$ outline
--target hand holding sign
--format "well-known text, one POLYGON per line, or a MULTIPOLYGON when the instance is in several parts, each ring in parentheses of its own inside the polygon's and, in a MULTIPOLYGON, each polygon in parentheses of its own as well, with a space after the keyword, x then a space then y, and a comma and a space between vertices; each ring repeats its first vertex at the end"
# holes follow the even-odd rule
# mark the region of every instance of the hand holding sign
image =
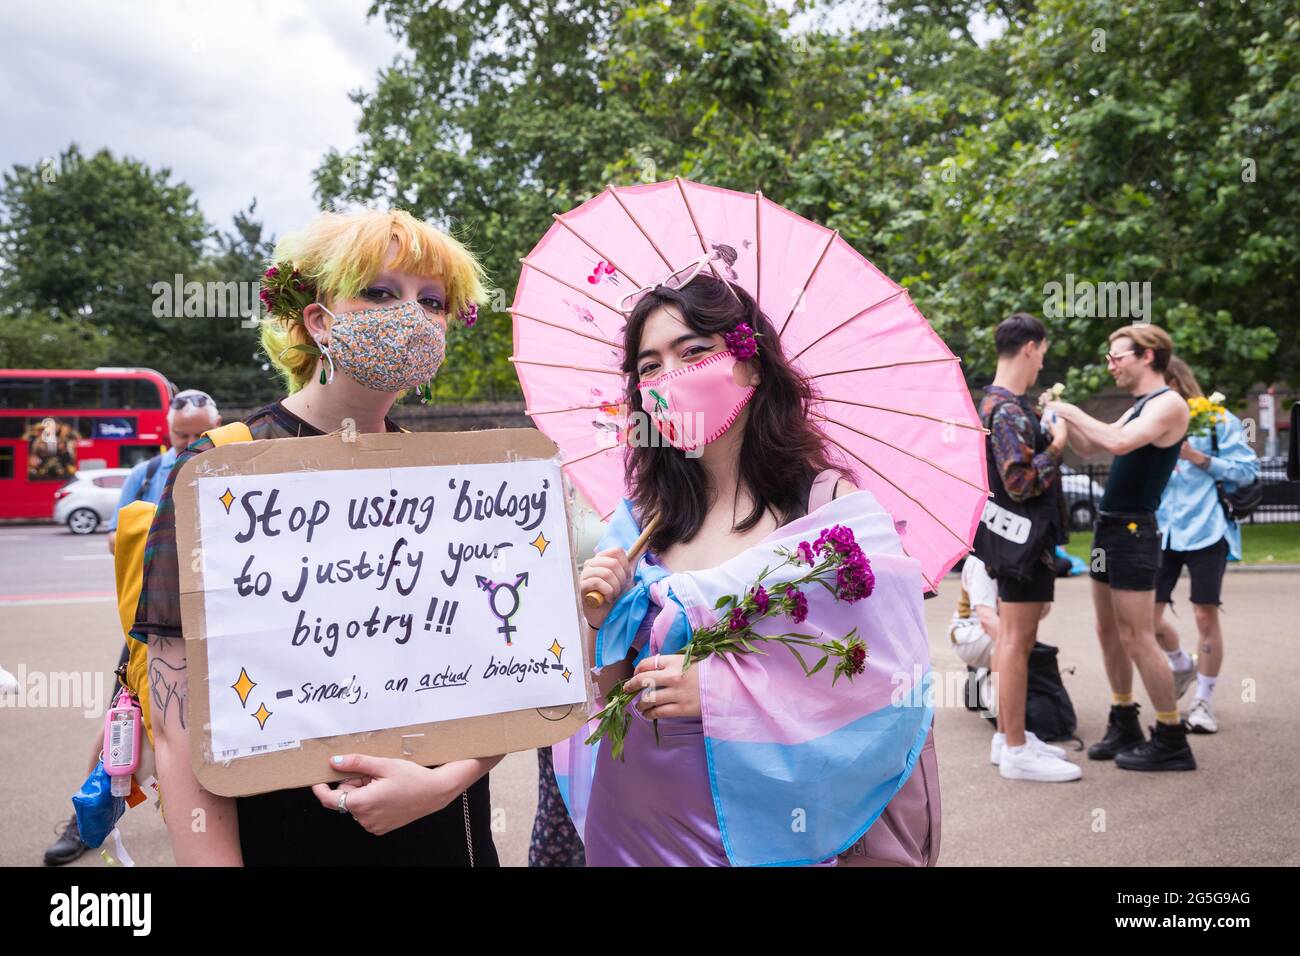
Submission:
POLYGON ((311 788, 325 809, 338 812, 341 798, 345 800, 345 808, 364 829, 376 836, 390 832, 446 807, 470 785, 499 761, 501 757, 457 761, 434 768, 426 768, 406 760, 347 754, 331 758, 330 765, 340 772, 364 775, 350 778, 333 788, 327 784, 316 784, 311 788))
POLYGON ((192 700, 202 699, 205 737, 194 744, 202 764, 217 766, 241 793, 270 789, 248 773, 224 773, 245 756, 275 753, 275 766, 294 766, 295 779, 273 781, 273 789, 328 777, 288 752, 324 738, 365 733, 370 753, 440 762, 552 743, 580 723, 588 695, 563 478, 552 453, 529 459, 520 448, 555 447, 531 429, 459 436, 409 435, 367 437, 341 446, 327 438, 266 441, 208 452, 178 478, 178 541, 200 557, 181 583, 187 635, 204 667, 191 669, 192 700), (436 465, 414 464, 463 455, 466 446, 487 446, 489 460, 436 465), (504 714, 474 725, 489 733, 453 734, 463 722, 504 714), (530 727, 517 748, 502 728, 530 727), (257 461, 258 468, 231 468, 226 459, 257 461))

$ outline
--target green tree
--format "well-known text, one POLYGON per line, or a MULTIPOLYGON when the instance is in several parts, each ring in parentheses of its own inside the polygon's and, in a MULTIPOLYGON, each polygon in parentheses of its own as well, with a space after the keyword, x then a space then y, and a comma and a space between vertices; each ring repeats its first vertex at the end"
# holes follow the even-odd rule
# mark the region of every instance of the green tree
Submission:
POLYGON ((380 0, 371 8, 410 49, 382 74, 374 91, 354 96, 361 109, 359 148, 349 154, 329 153, 317 171, 318 194, 324 205, 350 201, 388 203, 448 227, 480 255, 496 291, 479 324, 469 330, 452 327, 450 348, 456 358, 437 379, 435 397, 445 399, 517 397, 518 384, 507 360, 512 340, 507 307, 512 300, 521 258, 551 225, 551 214, 567 209, 601 187, 604 164, 637 140, 637 129, 611 113, 599 78, 610 31, 627 4, 605 0, 465 0, 459 3, 427 3, 416 0, 380 0))
MULTIPOLYGON (((943 267, 914 286, 918 301, 941 329, 965 329, 976 371, 988 372, 993 357, 987 329, 1015 307, 1043 311, 1046 283, 1074 280, 1151 283, 1151 320, 1167 328, 1181 351, 1213 386, 1238 396, 1256 379, 1270 379, 1296 368, 1298 324, 1290 304, 1297 292, 1295 259, 1300 207, 1282 172, 1297 161, 1295 129, 1300 84, 1295 67, 1299 22, 1294 6, 1182 0, 1043 0, 990 46, 990 55, 1004 56, 1011 88, 996 117, 953 142, 956 181, 932 190, 925 245, 941 251, 943 267)), ((1053 341, 1078 395, 1110 383, 1100 359, 1109 332, 1127 320, 1093 314, 1049 318, 1053 341)))
POLYGON ((104 149, 87 158, 74 143, 56 158, 31 166, 18 165, 4 175, 0 193, 0 312, 5 318, 6 338, 17 338, 27 330, 41 329, 38 339, 14 357, 55 358, 62 347, 70 350, 64 361, 51 363, 65 367, 90 360, 126 365, 155 363, 169 355, 163 323, 153 315, 153 283, 193 271, 200 260, 208 228, 189 187, 172 181, 169 169, 155 171, 133 159, 117 159, 104 149))
MULTIPOLYGON (((282 395, 282 385, 261 351, 257 326, 245 315, 211 314, 230 311, 228 298, 225 307, 202 317, 182 320, 189 333, 174 360, 174 380, 183 387, 197 387, 209 392, 221 404, 255 405, 273 401, 282 395)), ((254 310, 261 310, 256 294, 260 277, 273 253, 274 237, 264 237, 264 225, 255 218, 257 202, 254 198, 246 209, 234 213, 230 229, 212 231, 209 247, 196 273, 199 281, 216 283, 225 288, 237 283, 241 308, 251 305, 254 310)))

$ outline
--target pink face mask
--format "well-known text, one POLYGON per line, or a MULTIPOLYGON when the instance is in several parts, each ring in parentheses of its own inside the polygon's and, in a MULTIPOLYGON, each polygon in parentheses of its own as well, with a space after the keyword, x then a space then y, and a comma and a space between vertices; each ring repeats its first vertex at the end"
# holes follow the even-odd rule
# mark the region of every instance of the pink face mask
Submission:
POLYGON ((673 447, 683 451, 695 451, 724 434, 754 394, 755 387, 736 383, 737 358, 731 351, 722 351, 689 365, 639 383, 642 405, 661 434, 673 447))

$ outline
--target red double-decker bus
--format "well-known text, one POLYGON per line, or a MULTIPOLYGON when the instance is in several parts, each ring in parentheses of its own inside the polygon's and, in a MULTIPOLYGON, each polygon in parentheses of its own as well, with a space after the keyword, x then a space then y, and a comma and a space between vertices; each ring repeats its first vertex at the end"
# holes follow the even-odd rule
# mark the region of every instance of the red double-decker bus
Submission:
POLYGON ((0 518, 51 518, 56 491, 80 469, 130 467, 159 453, 168 443, 166 413, 175 387, 161 374, 151 369, 102 367, 92 370, 50 370, 0 369, 0 518))

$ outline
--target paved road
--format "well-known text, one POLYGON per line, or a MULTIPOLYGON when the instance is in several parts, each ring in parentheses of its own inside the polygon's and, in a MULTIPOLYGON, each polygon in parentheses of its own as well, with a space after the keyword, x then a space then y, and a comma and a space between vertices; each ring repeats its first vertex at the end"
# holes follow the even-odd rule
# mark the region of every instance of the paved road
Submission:
MULTIPOLYGON (((955 599, 955 578, 946 583, 944 595, 925 604, 939 685, 954 691, 938 695, 937 736, 944 806, 942 863, 946 865, 1300 865, 1300 838, 1294 825, 1294 795, 1300 787, 1300 766, 1290 757, 1300 726, 1293 694, 1300 681, 1300 572, 1230 574, 1225 583, 1227 659, 1216 696, 1223 732, 1192 741, 1201 769, 1193 774, 1129 774, 1106 764, 1086 764, 1082 782, 1051 785, 1004 781, 988 762, 989 733, 983 721, 963 709, 958 696, 964 669, 947 648, 944 627, 955 599)), ((81 539, 53 526, 0 526, 0 664, 12 672, 107 671, 120 647, 111 599, 112 571, 103 534, 81 539)), ((101 725, 101 715, 85 716, 80 706, 0 710, 5 770, 0 776, 0 865, 38 865, 55 826, 68 816, 70 795, 83 778, 91 742, 101 725)), ((1058 581, 1058 603, 1045 623, 1042 639, 1058 645, 1085 742, 1095 741, 1102 733, 1109 700, 1095 639, 1086 580, 1058 581)), ((498 846, 504 865, 524 865, 536 798, 536 763, 534 753, 511 754, 491 776, 498 846)), ((122 824, 128 850, 140 866, 172 864, 160 818, 150 809, 129 811, 122 824)), ((76 865, 103 865, 91 853, 76 865)), ((1175 597, 1186 601, 1185 579, 1175 597)), ((1186 604, 1180 619, 1191 624, 1186 604)))

